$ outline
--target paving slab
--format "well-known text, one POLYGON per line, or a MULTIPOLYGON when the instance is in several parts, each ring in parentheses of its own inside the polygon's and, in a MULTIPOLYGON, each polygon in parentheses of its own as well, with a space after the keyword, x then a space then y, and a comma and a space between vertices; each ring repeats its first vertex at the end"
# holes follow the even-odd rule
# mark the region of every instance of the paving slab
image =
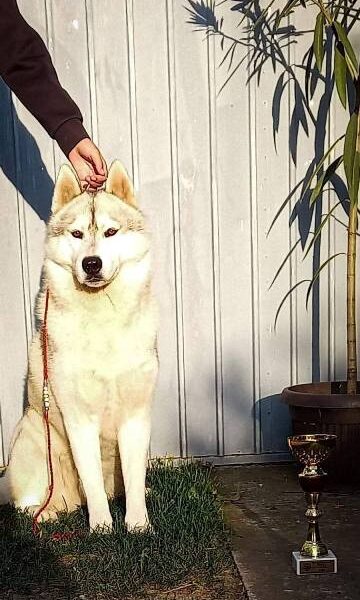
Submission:
POLYGON ((297 482, 297 469, 293 464, 273 465, 251 465, 235 467, 218 467, 215 473, 224 502, 225 518, 231 529, 231 541, 234 558, 242 578, 250 600, 360 600, 360 489, 329 484, 322 497, 320 505, 324 513, 320 520, 320 530, 323 541, 331 548, 338 558, 338 574, 305 575, 299 576, 294 573, 291 562, 291 552, 299 549, 306 536, 307 526, 304 496, 297 482))

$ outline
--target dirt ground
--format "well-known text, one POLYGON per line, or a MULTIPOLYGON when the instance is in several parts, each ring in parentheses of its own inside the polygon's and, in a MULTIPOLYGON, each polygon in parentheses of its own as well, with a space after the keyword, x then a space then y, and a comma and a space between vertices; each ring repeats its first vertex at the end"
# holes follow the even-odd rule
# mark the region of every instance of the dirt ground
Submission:
POLYGON ((136 597, 136 600, 149 600, 147 599, 165 600, 247 600, 248 598, 237 570, 235 566, 233 568, 224 570, 221 574, 217 575, 213 580, 207 583, 203 581, 189 581, 171 590, 171 589, 161 593, 155 590, 146 596, 136 597))
POLYGON ((55 590, 51 592, 44 590, 37 590, 31 595, 26 595, 10 592, 5 595, 0 595, 0 600, 112 600, 222 600, 248 600, 248 598, 237 570, 234 564, 232 568, 226 569, 211 580, 207 581, 203 579, 185 581, 180 585, 170 589, 161 591, 157 588, 149 588, 145 594, 130 596, 116 596, 100 595, 93 597, 82 594, 78 596, 65 596, 59 591, 55 590))

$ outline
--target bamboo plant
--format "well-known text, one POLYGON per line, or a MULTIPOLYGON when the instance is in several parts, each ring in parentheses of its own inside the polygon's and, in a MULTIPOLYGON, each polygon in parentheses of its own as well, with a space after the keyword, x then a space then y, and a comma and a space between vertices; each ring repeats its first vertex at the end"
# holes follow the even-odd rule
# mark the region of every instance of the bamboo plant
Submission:
MULTIPOLYGON (((305 239, 300 235, 275 274, 272 285, 296 248, 301 242, 305 257, 319 247, 324 227, 332 218, 347 229, 347 394, 355 394, 357 389, 356 290, 356 248, 360 161, 360 75, 358 57, 348 36, 360 18, 360 8, 356 0, 290 0, 277 9, 279 2, 272 0, 263 3, 259 0, 227 0, 217 3, 213 0, 188 0, 187 10, 190 17, 188 22, 206 33, 206 37, 217 36, 223 55, 220 66, 228 70, 221 90, 235 76, 241 65, 247 66, 249 74, 248 81, 255 77, 260 86, 264 64, 271 62, 274 73, 279 74, 274 88, 272 113, 275 145, 279 126, 281 97, 287 85, 293 85, 291 118, 289 125, 289 143, 292 160, 296 164, 297 134, 300 126, 314 141, 314 157, 302 179, 294 187, 277 211, 270 227, 270 231, 280 215, 299 194, 296 205, 291 214, 290 223, 296 221, 298 207, 306 205, 308 213, 315 224, 314 232, 308 230, 305 239), (328 118, 334 98, 334 87, 348 118, 347 127, 339 138, 326 148, 328 118), (308 36, 309 44, 300 64, 291 64, 289 47, 297 42, 298 36, 308 36), (237 36, 230 35, 226 29, 226 17, 217 15, 220 7, 223 16, 226 3, 230 10, 239 14, 237 36), (304 32, 294 25, 294 16, 300 11, 307 11, 307 28, 304 32), (329 189, 335 191, 331 208, 323 215, 323 193, 329 189), (320 96, 317 114, 314 114, 311 101, 316 91, 320 96), (345 221, 337 215, 339 209, 345 212, 345 221), (323 141, 319 148, 319 139, 323 141)), ((300 284, 307 283, 307 303, 324 268, 342 253, 336 253, 321 264, 313 260, 313 279, 299 281, 290 289, 279 305, 275 320, 288 297, 300 284)))

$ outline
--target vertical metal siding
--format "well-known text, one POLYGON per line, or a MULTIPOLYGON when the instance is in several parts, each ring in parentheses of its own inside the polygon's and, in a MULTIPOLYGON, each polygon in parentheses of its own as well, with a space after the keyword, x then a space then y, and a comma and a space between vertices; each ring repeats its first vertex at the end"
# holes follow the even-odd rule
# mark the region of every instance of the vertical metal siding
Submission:
MULTIPOLYGON (((299 290, 284 308, 276 332, 273 325, 276 309, 285 292, 312 267, 302 264, 298 251, 273 288, 268 288, 277 267, 295 241, 287 226, 288 215, 284 214, 270 236, 266 234, 277 207, 302 174, 313 149, 303 135, 298 143, 298 168, 289 163, 287 127, 280 128, 276 153, 273 146, 271 104, 275 80, 269 68, 259 90, 254 79, 248 87, 246 64, 219 95, 225 74, 217 68, 223 54, 213 38, 206 41, 187 24, 187 13, 179 0, 36 0, 19 2, 24 15, 46 40, 62 83, 81 108, 88 131, 98 143, 108 161, 119 157, 131 172, 153 232, 155 287, 160 306, 159 348, 161 369, 153 415, 152 454, 216 456, 221 462, 274 459, 284 456, 289 421, 286 407, 280 403, 279 393, 286 384, 311 379, 311 312, 305 310, 303 293, 299 290)), ((52 181, 64 156, 21 104, 2 86, 1 166, 0 179, 1 203, 0 236, 2 252, 0 300, 1 319, 0 378, 1 436, 5 459, 13 429, 23 409, 23 388, 28 344, 33 328, 34 301, 39 285, 45 217, 49 210, 52 181)), ((321 285, 321 375, 344 375, 344 285, 342 268, 334 263, 321 285)), ((322 251, 337 250, 345 241, 339 226, 322 251)), ((338 114, 332 116, 332 135, 337 134, 338 114)), ((301 39, 293 51, 295 60, 302 50, 301 39)), ((282 125, 286 125, 286 108, 282 107, 282 125)), ((290 97, 284 94, 283 101, 288 107, 290 97)))

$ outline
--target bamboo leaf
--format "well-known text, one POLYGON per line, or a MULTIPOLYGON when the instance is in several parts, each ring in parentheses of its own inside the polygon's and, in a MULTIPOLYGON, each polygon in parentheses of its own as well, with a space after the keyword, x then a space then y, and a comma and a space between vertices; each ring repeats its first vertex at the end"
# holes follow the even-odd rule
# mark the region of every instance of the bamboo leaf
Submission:
POLYGON ((344 165, 348 188, 349 197, 351 205, 358 203, 359 182, 360 172, 360 156, 358 147, 359 125, 359 115, 354 112, 350 118, 346 132, 344 146, 344 165))
POLYGON ((322 190, 324 183, 325 174, 324 172, 318 180, 316 185, 313 189, 310 198, 309 203, 310 207, 317 199, 319 195, 322 190))
POLYGON ((329 155, 338 143, 340 141, 344 138, 344 135, 342 135, 333 143, 324 155, 318 164, 314 172, 302 190, 301 195, 302 198, 306 192, 311 186, 312 182, 319 172, 324 164, 329 155))
POLYGON ((328 166, 326 170, 321 176, 312 192, 309 202, 310 206, 316 201, 323 188, 328 182, 333 174, 335 173, 337 169, 343 161, 343 157, 339 156, 328 166))
POLYGON ((355 53, 349 40, 345 28, 341 24, 334 20, 333 25, 334 26, 339 39, 342 43, 344 47, 345 52, 345 56, 346 62, 352 77, 356 79, 358 72, 358 64, 355 53))
POLYGON ((301 285, 302 283, 311 282, 311 280, 307 279, 305 279, 298 282, 293 286, 291 288, 285 295, 281 301, 279 306, 278 307, 275 318, 274 327, 276 329, 277 320, 283 306, 287 299, 297 287, 301 285))
POLYGON ((305 260, 311 249, 316 241, 320 235, 323 228, 329 219, 332 214, 340 203, 340 201, 338 201, 327 214, 315 231, 312 239, 304 255, 303 260, 305 260))
POLYGON ((360 167, 360 156, 359 152, 356 151, 355 153, 353 169, 353 177, 352 184, 350 190, 350 194, 349 192, 351 204, 357 204, 358 202, 359 183, 360 167))
POLYGON ((332 256, 322 263, 322 265, 317 270, 312 279, 308 288, 306 298, 306 307, 307 309, 309 297, 312 289, 315 283, 319 277, 322 270, 326 267, 328 263, 340 255, 345 255, 346 257, 346 252, 339 252, 332 256))
POLYGON ((322 64, 324 56, 324 45, 323 41, 324 33, 324 16, 322 12, 317 15, 315 28, 314 33, 313 48, 315 56, 317 67, 320 73, 321 72, 322 64))
POLYGON ((350 118, 346 131, 344 145, 344 168, 346 176, 348 186, 349 194, 352 186, 353 180, 353 174, 355 155, 356 149, 356 145, 358 122, 358 118, 356 113, 353 113, 350 118))
POLYGON ((287 254, 277 271, 269 287, 270 290, 271 288, 277 279, 286 263, 293 252, 301 241, 301 238, 298 238, 298 239, 287 254))
POLYGON ((334 63, 334 69, 336 86, 338 95, 341 102, 346 110, 347 91, 346 84, 347 71, 345 58, 343 54, 339 49, 339 44, 337 44, 335 48, 334 63))
MULTIPOLYGON (((309 178, 301 190, 300 199, 303 198, 307 191, 311 187, 311 183, 319 172, 329 155, 335 147, 344 137, 344 135, 342 135, 333 143, 324 155, 321 160, 318 164, 313 174, 309 178)), ((305 183, 305 177, 300 180, 285 199, 280 207, 276 213, 270 225, 267 235, 268 236, 279 217, 290 201, 300 186, 305 183)), ((328 175, 331 176, 331 174, 328 175)))
POLYGON ((294 195, 297 190, 301 185, 303 183, 303 179, 302 178, 294 187, 285 199, 280 207, 276 213, 270 225, 269 229, 267 233, 267 237, 269 235, 275 223, 291 199, 294 195))

